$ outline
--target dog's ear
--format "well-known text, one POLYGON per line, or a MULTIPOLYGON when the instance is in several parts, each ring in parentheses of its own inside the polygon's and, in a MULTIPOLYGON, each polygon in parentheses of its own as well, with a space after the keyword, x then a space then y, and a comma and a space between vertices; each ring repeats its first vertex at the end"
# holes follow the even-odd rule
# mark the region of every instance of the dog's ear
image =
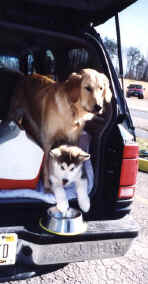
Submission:
POLYGON ((104 75, 104 90, 103 94, 104 98, 107 103, 110 103, 112 98, 112 94, 109 86, 109 82, 108 78, 104 75))
POLYGON ((82 75, 77 73, 72 73, 65 82, 64 85, 65 90, 68 94, 69 99, 71 103, 73 103, 77 102, 80 96, 81 88, 82 75))
POLYGON ((56 160, 58 160, 59 155, 60 157, 61 152, 59 148, 55 148, 49 151, 49 156, 56 160))
POLYGON ((80 155, 79 153, 79 157, 78 157, 80 162, 83 162, 90 159, 90 154, 89 154, 86 152, 81 150, 80 155))

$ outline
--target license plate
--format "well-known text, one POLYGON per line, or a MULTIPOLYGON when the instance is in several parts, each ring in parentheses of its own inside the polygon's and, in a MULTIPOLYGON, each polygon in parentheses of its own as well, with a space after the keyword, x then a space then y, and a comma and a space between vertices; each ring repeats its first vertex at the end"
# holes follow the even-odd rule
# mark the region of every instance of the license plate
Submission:
POLYGON ((16 259, 16 255, 17 239, 17 235, 14 233, 3 233, 5 234, 0 234, 0 265, 11 265, 15 264, 16 259))

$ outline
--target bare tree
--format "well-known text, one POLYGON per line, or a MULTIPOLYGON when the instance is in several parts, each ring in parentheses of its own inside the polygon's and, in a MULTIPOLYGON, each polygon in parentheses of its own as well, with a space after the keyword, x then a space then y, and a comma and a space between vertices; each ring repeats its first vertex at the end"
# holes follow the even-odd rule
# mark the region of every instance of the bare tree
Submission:
POLYGON ((148 81, 148 61, 146 61, 146 64, 144 69, 143 76, 142 80, 144 81, 148 81))
MULTIPOLYGON (((126 66, 126 68, 125 77, 128 78, 132 79, 148 81, 148 58, 146 59, 138 48, 134 47, 130 47, 128 48, 124 47, 122 51, 123 51, 124 55, 124 66, 126 66), (126 63, 127 61, 127 65, 126 63)), ((113 62, 115 68, 118 74, 118 65, 117 54, 118 56, 117 48, 117 44, 114 40, 110 39, 107 37, 105 37, 103 42, 113 62)))
POLYGON ((137 61, 136 70, 136 80, 142 80, 143 78, 145 68, 146 64, 146 61, 143 55, 142 55, 138 62, 137 61))
POLYGON ((114 40, 110 39, 107 37, 105 37, 103 43, 104 41, 104 44, 109 54, 111 59, 112 59, 113 64, 117 73, 119 73, 118 58, 117 44, 114 40))
POLYGON ((127 64, 126 77, 133 79, 136 77, 136 68, 137 64, 140 60, 141 59, 141 55, 140 50, 134 47, 130 47, 129 49, 128 47, 127 54, 127 64))
POLYGON ((113 59, 117 54, 117 45, 115 41, 110 39, 106 37, 104 39, 104 44, 108 52, 113 59))

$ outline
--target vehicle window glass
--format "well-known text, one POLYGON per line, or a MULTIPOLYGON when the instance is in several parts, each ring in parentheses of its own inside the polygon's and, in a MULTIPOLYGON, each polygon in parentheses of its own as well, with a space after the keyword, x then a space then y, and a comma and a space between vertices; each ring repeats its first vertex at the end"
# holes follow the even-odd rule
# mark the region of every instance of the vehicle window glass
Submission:
POLYGON ((48 49, 46 52, 47 58, 48 58, 49 72, 50 74, 54 74, 55 72, 55 58, 51 50, 48 49))
POLYGON ((79 68, 80 65, 80 68, 84 68, 82 67, 85 66, 88 62, 88 53, 84 48, 80 49, 80 48, 78 49, 74 49, 70 50, 68 56, 69 54, 69 60, 73 66, 74 70, 75 69, 79 68))
POLYGON ((61 50, 61 49, 56 51, 56 71, 58 79, 61 81, 65 80, 69 75, 70 73, 75 72, 79 72, 81 68, 82 69, 86 68, 91 67, 90 64, 89 59, 89 55, 87 50, 83 48, 76 48, 72 49, 65 49, 61 50), (65 67, 63 71, 63 66, 65 67))
POLYGON ((5 67, 16 70, 19 70, 19 61, 16 57, 6 56, 0 56, 0 67, 5 67))
POLYGON ((142 88, 142 86, 140 85, 136 85, 132 84, 128 87, 131 88, 143 89, 142 88))

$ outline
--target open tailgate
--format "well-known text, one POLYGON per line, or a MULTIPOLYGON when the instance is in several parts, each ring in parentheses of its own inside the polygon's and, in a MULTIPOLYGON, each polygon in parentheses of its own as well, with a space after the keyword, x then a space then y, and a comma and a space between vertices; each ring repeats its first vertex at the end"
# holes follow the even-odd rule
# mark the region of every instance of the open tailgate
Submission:
POLYGON ((94 0, 79 0, 81 1, 68 0, 21 0, 23 1, 15 0, 12 1, 6 0, 1 3, 0 22, 2 19, 18 23, 24 22, 24 24, 30 23, 34 23, 38 20, 39 26, 45 25, 49 27, 55 17, 55 24, 58 25, 61 23, 74 24, 78 23, 81 24, 86 25, 91 23, 95 26, 103 23, 116 14, 126 8, 138 0, 106 0, 102 1, 94 0))

